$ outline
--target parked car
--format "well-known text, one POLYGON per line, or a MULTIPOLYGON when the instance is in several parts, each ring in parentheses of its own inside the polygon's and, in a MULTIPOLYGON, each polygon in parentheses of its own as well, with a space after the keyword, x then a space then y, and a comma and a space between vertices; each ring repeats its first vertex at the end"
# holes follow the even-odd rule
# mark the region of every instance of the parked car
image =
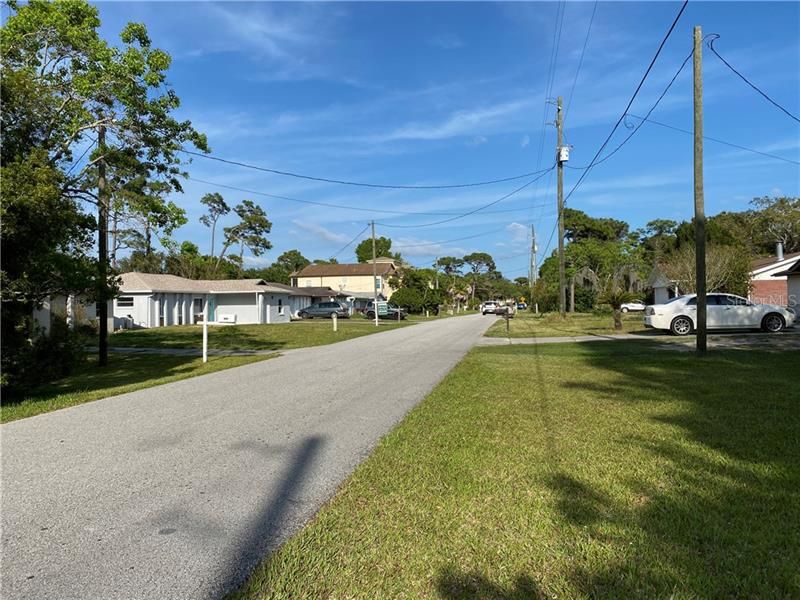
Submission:
POLYGON ((521 302, 516 305, 517 310, 523 310, 527 309, 527 304, 523 302, 521 302))
POLYGON ((323 318, 332 318, 334 314, 339 318, 349 318, 350 314, 348 306, 341 302, 322 302, 313 304, 298 311, 297 315, 302 319, 312 319, 316 317, 323 318))
POLYGON ((499 306, 499 304, 494 301, 485 301, 481 306, 481 312, 483 315, 490 314, 495 314, 499 306))
POLYGON ((626 313, 636 311, 643 311, 646 309, 646 305, 639 301, 634 301, 636 302, 625 303, 621 305, 621 312, 626 313))
MULTIPOLYGON (((408 314, 406 310, 392 304, 387 304, 387 315, 379 315, 379 319, 387 319, 398 320, 398 312, 399 314, 399 319, 404 320, 408 314)), ((365 316, 369 319, 375 319, 375 312, 373 306, 373 302, 369 302, 364 312, 365 316)))
MULTIPOLYGON (((795 314, 784 307, 767 304, 758 304, 741 297, 729 294, 713 293, 707 295, 707 328, 712 329, 761 329, 768 332, 780 332, 785 328, 793 325, 795 321, 795 314)), ((644 323, 646 327, 665 330, 680 336, 690 334, 696 328, 696 312, 697 296, 693 294, 670 299, 667 303, 647 306, 645 310, 644 323)))

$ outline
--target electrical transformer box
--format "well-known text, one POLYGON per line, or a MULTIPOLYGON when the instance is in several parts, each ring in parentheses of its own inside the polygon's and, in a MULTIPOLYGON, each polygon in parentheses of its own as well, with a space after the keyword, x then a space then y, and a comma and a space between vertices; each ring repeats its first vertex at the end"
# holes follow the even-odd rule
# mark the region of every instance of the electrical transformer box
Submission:
POLYGON ((569 159, 569 153, 570 149, 569 146, 561 146, 558 150, 558 162, 567 162, 569 159))

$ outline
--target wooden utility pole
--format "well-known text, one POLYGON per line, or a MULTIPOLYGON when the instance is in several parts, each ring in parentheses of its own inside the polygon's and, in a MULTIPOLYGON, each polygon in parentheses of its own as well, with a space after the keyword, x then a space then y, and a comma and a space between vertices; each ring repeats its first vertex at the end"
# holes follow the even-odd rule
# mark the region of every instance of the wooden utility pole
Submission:
POLYGON ((376 258, 376 249, 375 226, 374 219, 371 223, 372 245, 373 280, 374 297, 373 306, 374 310, 375 326, 379 326, 378 303, 377 271, 376 258))
POLYGON ((537 257, 538 248, 536 242, 536 238, 534 225, 531 225, 531 248, 530 271, 529 283, 530 291, 530 296, 529 300, 533 306, 534 310, 538 315, 538 301, 534 301, 535 286, 538 278, 537 257))
POLYGON ((106 151, 105 138, 106 131, 105 126, 101 124, 98 129, 98 136, 97 140, 100 157, 98 164, 98 294, 99 341, 98 345, 99 349, 98 366, 106 366, 108 361, 108 219, 109 203, 106 176, 106 166, 105 155, 106 151))
POLYGON ((696 349, 698 355, 704 355, 707 349, 707 309, 706 286, 706 246, 703 174, 703 110, 702 87, 702 34, 700 26, 694 26, 693 81, 694 111, 694 225, 695 229, 697 298, 696 349))
POLYGON ((563 164, 562 160, 563 128, 562 98, 560 95, 557 99, 556 130, 557 128, 557 151, 556 155, 557 163, 557 202, 558 236, 559 272, 559 311, 562 318, 565 317, 566 309, 565 255, 564 254, 564 232, 563 211, 564 207, 563 192, 563 164))

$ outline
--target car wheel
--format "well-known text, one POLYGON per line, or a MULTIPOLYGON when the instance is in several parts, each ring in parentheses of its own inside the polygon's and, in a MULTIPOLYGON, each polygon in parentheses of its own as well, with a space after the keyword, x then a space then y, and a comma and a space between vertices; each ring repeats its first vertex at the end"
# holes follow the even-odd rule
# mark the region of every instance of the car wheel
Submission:
POLYGON ((629 310, 627 307, 622 307, 621 310, 622 313, 626 313, 630 311, 629 310))
POLYGON ((680 316, 673 319, 671 324, 670 329, 673 334, 679 336, 683 336, 687 335, 691 332, 693 327, 691 319, 685 316, 680 316))
POLYGON ((767 314, 762 321, 762 329, 767 332, 772 333, 776 333, 782 331, 785 327, 785 319, 779 314, 775 313, 767 314))

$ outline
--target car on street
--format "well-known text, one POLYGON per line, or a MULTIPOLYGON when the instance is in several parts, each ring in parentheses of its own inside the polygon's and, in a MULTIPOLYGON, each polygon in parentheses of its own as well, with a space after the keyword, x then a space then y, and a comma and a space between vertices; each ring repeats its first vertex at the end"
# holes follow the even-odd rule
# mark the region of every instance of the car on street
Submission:
POLYGON ((331 318, 335 315, 339 318, 349 318, 350 314, 348 306, 344 303, 331 301, 332 302, 319 302, 299 310, 297 314, 299 318, 303 319, 324 318, 331 318))
MULTIPOLYGON (((408 314, 406 310, 392 304, 387 304, 387 315, 379 315, 379 319, 396 320, 404 320, 408 314)), ((364 312, 365 316, 369 319, 375 319, 375 314, 373 306, 373 302, 369 302, 364 312)))
POLYGON ((485 301, 481 306, 481 312, 483 315, 490 314, 496 314, 497 309, 499 308, 499 304, 494 301, 485 301))
POLYGON ((646 305, 639 301, 636 301, 628 303, 623 303, 621 306, 621 312, 625 313, 637 311, 643 311, 646 309, 646 305))
MULTIPOLYGON (((707 329, 759 329, 772 333, 777 333, 794 324, 796 315, 787 308, 775 305, 755 303, 736 295, 720 293, 707 294, 707 329)), ((646 306, 644 320, 645 327, 671 331, 673 335, 684 336, 695 330, 697 321, 697 298, 695 294, 675 297, 664 304, 646 306)))

